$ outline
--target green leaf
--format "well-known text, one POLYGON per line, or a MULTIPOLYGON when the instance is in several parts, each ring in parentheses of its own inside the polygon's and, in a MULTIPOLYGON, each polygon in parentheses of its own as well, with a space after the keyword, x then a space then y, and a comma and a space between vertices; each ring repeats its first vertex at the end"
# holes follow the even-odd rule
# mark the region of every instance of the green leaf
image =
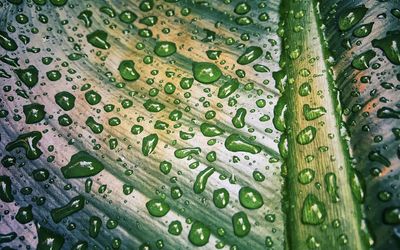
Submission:
POLYGON ((215 1, 169 0, 111 1, 43 0, 5 0, 0 3, 0 19, 4 26, 0 34, 0 77, 2 81, 0 116, 0 198, 3 210, 0 244, 6 248, 55 249, 214 249, 397 249, 399 245, 398 227, 400 206, 398 186, 400 159, 399 91, 400 81, 399 1, 306 1, 284 0, 258 1, 221 0, 215 1))

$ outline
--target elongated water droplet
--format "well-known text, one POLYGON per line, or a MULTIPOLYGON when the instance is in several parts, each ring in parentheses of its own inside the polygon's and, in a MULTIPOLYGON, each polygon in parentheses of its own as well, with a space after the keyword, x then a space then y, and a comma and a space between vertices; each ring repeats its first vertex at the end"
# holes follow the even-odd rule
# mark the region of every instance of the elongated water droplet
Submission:
POLYGON ((355 57, 352 62, 351 65, 355 68, 359 70, 363 70, 368 69, 370 65, 370 61, 376 56, 376 52, 372 50, 369 50, 355 57))
POLYGON ((26 156, 29 160, 33 160, 37 159, 42 155, 42 151, 37 147, 38 142, 40 141, 42 137, 42 133, 38 131, 33 131, 31 132, 19 135, 16 140, 7 144, 5 148, 7 151, 11 151, 16 148, 23 148, 26 152, 26 156))
POLYGON ((232 216, 232 222, 235 236, 242 237, 247 236, 251 229, 251 225, 246 214, 246 213, 242 212, 242 211, 237 213, 232 216))
POLYGON ((350 186, 353 194, 356 199, 359 203, 362 203, 364 201, 365 195, 365 184, 361 178, 360 179, 360 174, 356 170, 352 170, 350 174, 350 186))
POLYGON ((13 232, 9 232, 11 233, 1 233, 0 236, 0 243, 6 243, 14 241, 17 237, 18 236, 17 233, 13 232))
POLYGON ((263 206, 264 202, 262 197, 260 193, 256 190, 250 187, 242 187, 239 192, 239 198, 240 204, 244 207, 248 209, 257 209, 263 206))
POLYGON ((61 222, 63 219, 83 209, 85 204, 85 200, 83 196, 79 195, 70 200, 70 202, 65 205, 61 207, 57 208, 51 210, 51 216, 54 222, 57 223, 61 222))
POLYGON ((205 189, 208 179, 215 171, 215 168, 211 167, 207 167, 206 169, 202 171, 198 174, 194 183, 193 189, 196 194, 198 194, 202 193, 205 189))
POLYGON ((71 250, 87 250, 88 248, 88 243, 85 241, 81 240, 79 241, 72 246, 71 250))
POLYGON ((218 208, 224 208, 228 205, 230 196, 228 191, 224 188, 222 188, 215 190, 213 193, 213 201, 214 205, 218 208))
POLYGON ((93 14, 92 11, 88 10, 86 10, 82 11, 78 16, 78 19, 82 20, 87 28, 91 27, 92 23, 92 22, 91 18, 93 14))
POLYGON ((383 119, 400 119, 400 110, 398 111, 395 110, 391 108, 387 107, 381 107, 377 112, 377 117, 383 119))
POLYGON ((58 234, 59 233, 54 232, 38 223, 37 224, 38 243, 36 247, 39 250, 45 249, 49 250, 50 249, 59 250, 63 247, 65 240, 63 236, 58 234))
POLYGON ((243 108, 239 108, 236 113, 234 117, 232 119, 232 124, 237 128, 243 128, 245 125, 245 119, 247 112, 247 110, 243 108))
POLYGON ((158 143, 158 135, 156 134, 151 134, 143 138, 142 145, 142 153, 146 156, 147 156, 153 152, 156 147, 158 143))
POLYGON ((374 23, 373 22, 366 24, 362 25, 354 30, 353 33, 354 36, 360 38, 368 36, 371 33, 372 29, 374 23))
POLYGON ((103 125, 95 121, 93 117, 91 116, 89 117, 88 117, 85 123, 91 130, 92 132, 96 134, 100 134, 103 131, 104 127, 103 125))
POLYGON ((285 91, 284 94, 279 98, 277 103, 274 108, 274 113, 273 122, 274 126, 278 131, 283 132, 286 130, 286 121, 285 117, 287 108, 286 93, 285 91))
POLYGON ((302 221, 304 224, 317 225, 323 223, 326 217, 326 211, 324 203, 321 202, 316 196, 312 194, 308 194, 303 204, 302 213, 302 221))
POLYGON ((223 99, 229 96, 235 92, 239 87, 240 84, 238 80, 236 78, 234 79, 230 79, 225 82, 224 83, 219 89, 218 92, 218 97, 222 99, 223 99))
POLYGON ((76 178, 83 178, 93 176, 98 174, 104 169, 104 165, 98 160, 89 154, 85 151, 81 151, 71 156, 69 163, 65 166, 60 169, 65 179, 76 178))
POLYGON ((3 31, 0 31, 0 46, 4 49, 8 51, 15 51, 18 47, 15 41, 10 37, 9 37, 7 33, 3 31))
POLYGON ((146 101, 143 105, 146 109, 147 111, 152 112, 158 112, 162 111, 165 107, 165 105, 156 101, 154 101, 150 99, 146 101))
POLYGON ((391 163, 389 159, 380 153, 380 151, 372 151, 368 154, 368 158, 370 161, 377 162, 378 162, 387 167, 390 167, 391 165, 391 163))
POLYGON ((93 238, 96 238, 100 232, 101 227, 102 225, 102 221, 99 217, 95 216, 91 216, 89 222, 89 236, 93 238))
POLYGON ((186 148, 178 149, 174 152, 175 157, 179 159, 182 159, 192 155, 199 155, 201 153, 201 149, 198 147, 194 147, 190 148, 186 148))
POLYGON ((306 128, 299 132, 296 138, 297 143, 301 145, 305 145, 311 143, 314 139, 316 135, 317 130, 315 127, 311 126, 307 126, 306 128))
POLYGON ((252 154, 256 154, 260 152, 261 151, 261 147, 252 143, 247 139, 237 134, 233 134, 229 136, 228 136, 225 141, 225 146, 229 151, 236 152, 247 152, 252 154))
POLYGON ((5 175, 1 175, 0 178, 0 200, 6 203, 9 203, 14 201, 14 197, 12 193, 12 188, 11 184, 12 184, 10 177, 5 175))
POLYGON ((200 129, 203 135, 207 137, 212 137, 220 135, 224 133, 225 131, 217 126, 209 123, 202 123, 200 127, 200 129))
POLYGON ((109 49, 111 46, 107 41, 108 34, 104 31, 100 30, 97 30, 91 33, 86 36, 88 43, 89 43, 93 46, 100 49, 109 49))
POLYGON ((336 179, 336 175, 333 173, 327 173, 324 178, 325 182, 326 191, 327 191, 333 203, 336 203, 340 201, 340 199, 337 192, 338 188, 336 179))
POLYGON ((326 113, 326 109, 324 107, 320 107, 312 108, 307 104, 306 103, 303 107, 303 114, 307 121, 315 120, 316 119, 322 116, 326 113))

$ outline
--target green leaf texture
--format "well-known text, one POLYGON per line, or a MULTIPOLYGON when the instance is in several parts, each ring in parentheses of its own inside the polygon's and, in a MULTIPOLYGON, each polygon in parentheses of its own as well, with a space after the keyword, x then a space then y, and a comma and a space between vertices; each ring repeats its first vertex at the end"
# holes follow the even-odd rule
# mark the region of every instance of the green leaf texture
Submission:
POLYGON ((111 1, 41 0, 0 0, 0 209, 0 249, 322 249, 396 249, 400 247, 399 219, 400 109, 400 1, 275 0, 257 1, 233 0, 115 0, 111 1))

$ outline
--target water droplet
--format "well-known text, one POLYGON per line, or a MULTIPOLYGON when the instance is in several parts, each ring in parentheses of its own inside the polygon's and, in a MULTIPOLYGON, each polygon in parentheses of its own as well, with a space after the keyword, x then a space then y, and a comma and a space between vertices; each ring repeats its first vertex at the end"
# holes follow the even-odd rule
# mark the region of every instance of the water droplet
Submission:
POLYGON ((25 123, 28 124, 34 124, 39 122, 43 120, 45 116, 46 113, 44 109, 45 107, 44 105, 36 103, 31 103, 33 104, 24 105, 23 107, 23 111, 25 115, 26 118, 25 123))
POLYGON ((206 245, 209 241, 209 240, 211 233, 210 229, 201 222, 197 221, 194 221, 190 229, 188 237, 191 243, 196 246, 202 246, 206 245))
POLYGON ((55 95, 55 100, 56 102, 63 110, 68 111, 74 108, 75 104, 75 96, 68 92, 64 91, 60 92, 55 95))
POLYGON ((55 232, 54 232, 38 223, 37 225, 38 243, 36 247, 38 249, 62 249, 63 243, 64 245, 65 240, 62 235, 60 235, 55 232))
POLYGON ((244 207, 248 209, 257 209, 263 206, 264 202, 262 197, 260 193, 256 190, 250 187, 242 187, 239 192, 239 198, 240 204, 244 207))
POLYGON ((301 145, 305 145, 310 143, 314 140, 317 131, 315 127, 311 126, 307 126, 306 128, 299 132, 296 138, 297 143, 301 145))
POLYGON ((93 176, 99 173, 104 169, 104 165, 98 160, 86 152, 85 151, 81 151, 71 156, 69 163, 65 166, 60 169, 65 179, 76 178, 83 178, 93 176))
POLYGON ((182 225, 180 221, 174 220, 176 221, 172 221, 169 225, 168 228, 168 232, 173 235, 177 235, 176 236, 181 234, 183 227, 182 229, 182 225))
POLYGON ((35 66, 31 65, 24 69, 16 69, 15 72, 20 80, 29 88, 33 88, 38 82, 38 70, 35 66))
POLYGON ((395 30, 397 31, 391 31, 387 32, 386 37, 381 39, 374 39, 371 44, 375 47, 379 48, 384 51, 385 54, 389 61, 396 65, 400 65, 400 30, 395 30))
POLYGON ((33 160, 37 159, 42 155, 42 151, 37 147, 38 142, 40 141, 42 137, 42 133, 38 131, 34 131, 19 135, 16 140, 7 144, 5 149, 8 151, 11 151, 16 148, 23 148, 26 152, 26 156, 29 160, 33 160))
POLYGON ((365 15, 368 9, 363 5, 358 6, 347 10, 339 17, 339 29, 342 31, 346 31, 350 29, 356 25, 365 15))
POLYGON ((6 203, 9 203, 14 201, 14 197, 12 193, 12 188, 11 184, 12 184, 10 177, 9 177, 5 175, 1 175, 0 178, 0 200, 6 203))
POLYGON ((224 208, 228 205, 230 196, 228 191, 224 188, 220 188, 222 189, 218 189, 213 192, 213 201, 214 205, 218 208, 224 208))
POLYGON ((99 103, 100 103, 101 99, 102 99, 101 95, 99 95, 96 91, 92 90, 90 90, 85 93, 85 100, 91 105, 95 105, 99 103))
POLYGON ((146 203, 146 207, 148 211, 150 214, 151 215, 155 217, 162 217, 166 215, 169 211, 170 209, 169 205, 165 201, 158 199, 154 199, 152 200, 151 200, 146 203))
POLYGON ((355 69, 362 70, 368 69, 370 65, 370 61, 376 56, 376 52, 372 50, 368 50, 368 51, 362 53, 354 58, 351 64, 355 69))
POLYGON ((263 53, 263 51, 260 47, 256 46, 249 46, 245 51, 237 60, 237 64, 238 63, 241 65, 246 65, 253 62, 259 58, 263 53))
POLYGON ((239 15, 243 15, 248 13, 251 9, 251 7, 248 3, 244 2, 241 2, 237 4, 234 9, 234 12, 239 15))
POLYGON ((312 194, 308 194, 303 204, 302 213, 302 221, 304 224, 317 225, 323 223, 325 219, 326 215, 326 211, 324 203, 321 202, 316 196, 312 194))
POLYGON ((310 183, 314 180, 315 176, 315 171, 309 168, 304 168, 306 169, 301 170, 298 175, 298 180, 301 184, 305 185, 310 183))
POLYGON ((83 196, 79 195, 70 200, 67 204, 61 207, 57 208, 51 210, 51 216, 54 222, 57 223, 61 222, 63 219, 83 209, 85 204, 85 200, 83 196))
POLYGON ((242 237, 247 236, 251 229, 251 225, 246 214, 246 213, 242 212, 242 211, 237 213, 232 216, 232 222, 235 236, 242 237))
POLYGON ((193 75, 196 80, 204 84, 210 84, 215 82, 222 76, 222 72, 221 71, 215 64, 206 62, 194 62, 192 66, 193 75))
POLYGON ((203 135, 207 137, 212 137, 220 135, 224 133, 225 131, 217 126, 209 123, 202 123, 200 127, 200 129, 203 135))
POLYGON ((124 80, 129 81, 135 81, 139 79, 140 78, 140 74, 136 71, 135 67, 135 63, 131 60, 123 60, 119 65, 118 69, 121 76, 124 80))
POLYGON ((196 194, 200 194, 201 193, 205 190, 208 179, 215 171, 215 168, 213 167, 207 167, 206 169, 200 172, 197 176, 193 186, 193 189, 196 194))
POLYGON ((304 104, 303 109, 303 114, 307 121, 315 120, 316 119, 322 116, 326 113, 326 109, 323 107, 321 107, 311 108, 310 105, 306 104, 304 104))
POLYGON ((89 236, 93 238, 95 238, 99 235, 102 224, 102 220, 99 217, 95 216, 91 216, 89 220, 89 236))
POLYGON ((257 145, 252 144, 249 140, 243 137, 238 134, 233 134, 229 136, 228 136, 225 141, 225 146, 229 151, 236 152, 245 152, 253 154, 257 154, 261 151, 261 147, 257 145))
POLYGON ((371 33, 373 26, 374 23, 373 22, 366 24, 362 25, 354 30, 353 33, 354 36, 360 38, 368 36, 371 33))
POLYGON ((97 30, 91 33, 86 36, 88 43, 89 43, 93 46, 100 49, 109 49, 111 46, 107 41, 108 34, 104 31, 100 30, 97 30))
POLYGON ((234 79, 230 79, 225 82, 221 86, 218 91, 218 97, 222 99, 223 99, 229 96, 235 92, 239 87, 240 83, 239 82, 235 77, 234 79))
POLYGON ((142 151, 143 155, 147 156, 153 152, 158 143, 158 135, 156 134, 151 134, 143 138, 142 145, 142 151))
POLYGON ((400 208, 398 207, 388 207, 390 208, 386 208, 383 213, 383 221, 385 224, 394 225, 399 225, 400 223, 400 208))
POLYGON ((162 57, 167 57, 173 55, 176 51, 176 44, 172 42, 166 41, 158 41, 155 46, 154 51, 157 56, 162 57))
POLYGON ((326 191, 327 191, 329 195, 332 202, 335 203, 339 202, 340 200, 340 199, 337 192, 338 188, 336 179, 336 175, 333 173, 327 173, 324 178, 325 182, 326 191))
POLYGON ((236 113, 234 117, 232 119, 232 124, 237 128, 243 128, 245 125, 245 119, 247 112, 247 110, 243 108, 239 108, 236 113))

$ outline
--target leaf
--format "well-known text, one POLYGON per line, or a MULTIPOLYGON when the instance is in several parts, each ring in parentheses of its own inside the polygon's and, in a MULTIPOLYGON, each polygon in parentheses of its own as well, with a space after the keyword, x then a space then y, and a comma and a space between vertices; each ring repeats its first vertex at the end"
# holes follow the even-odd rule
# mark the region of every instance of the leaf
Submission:
POLYGON ((399 237, 396 233, 396 227, 384 220, 385 212, 400 206, 399 199, 395 198, 399 192, 394 187, 399 171, 399 145, 394 132, 399 126, 399 121, 394 113, 399 111, 399 98, 396 89, 400 82, 399 67, 395 60, 400 56, 398 48, 399 43, 392 42, 398 29, 398 18, 395 14, 399 7, 393 2, 383 1, 370 5, 365 2, 365 6, 370 9, 359 24, 366 24, 374 22, 371 33, 362 39, 351 36, 352 30, 344 32, 343 37, 333 35, 337 30, 336 19, 347 9, 355 7, 358 3, 343 1, 337 3, 338 7, 326 8, 321 8, 321 15, 325 23, 328 43, 335 63, 333 67, 337 80, 336 84, 339 90, 343 116, 348 134, 348 144, 353 155, 352 165, 357 171, 363 189, 366 222, 361 226, 368 226, 374 242, 374 249, 395 249, 399 247, 399 237), (355 58, 358 52, 372 50, 376 53, 377 57, 371 61, 371 66, 361 72, 350 66, 351 60, 355 58), (351 47, 342 46, 347 39, 351 47), (395 112, 382 112, 390 109, 395 112), (335 8, 337 13, 332 14, 335 8), (375 157, 371 158, 372 153, 375 157))
POLYGON ((41 249, 192 249, 198 247, 236 249, 364 249, 373 244, 378 249, 396 249, 399 203, 397 185, 400 156, 397 95, 400 80, 398 64, 398 7, 395 2, 337 1, 234 1, 144 0, 138 1, 8 0, 0 2, 0 19, 4 27, 0 34, 2 81, 0 116, 0 181, 0 198, 5 211, 0 238, 1 247, 41 249), (66 176, 65 168, 73 166, 80 168, 73 178, 66 176), (359 57, 366 51, 369 57, 359 57))

